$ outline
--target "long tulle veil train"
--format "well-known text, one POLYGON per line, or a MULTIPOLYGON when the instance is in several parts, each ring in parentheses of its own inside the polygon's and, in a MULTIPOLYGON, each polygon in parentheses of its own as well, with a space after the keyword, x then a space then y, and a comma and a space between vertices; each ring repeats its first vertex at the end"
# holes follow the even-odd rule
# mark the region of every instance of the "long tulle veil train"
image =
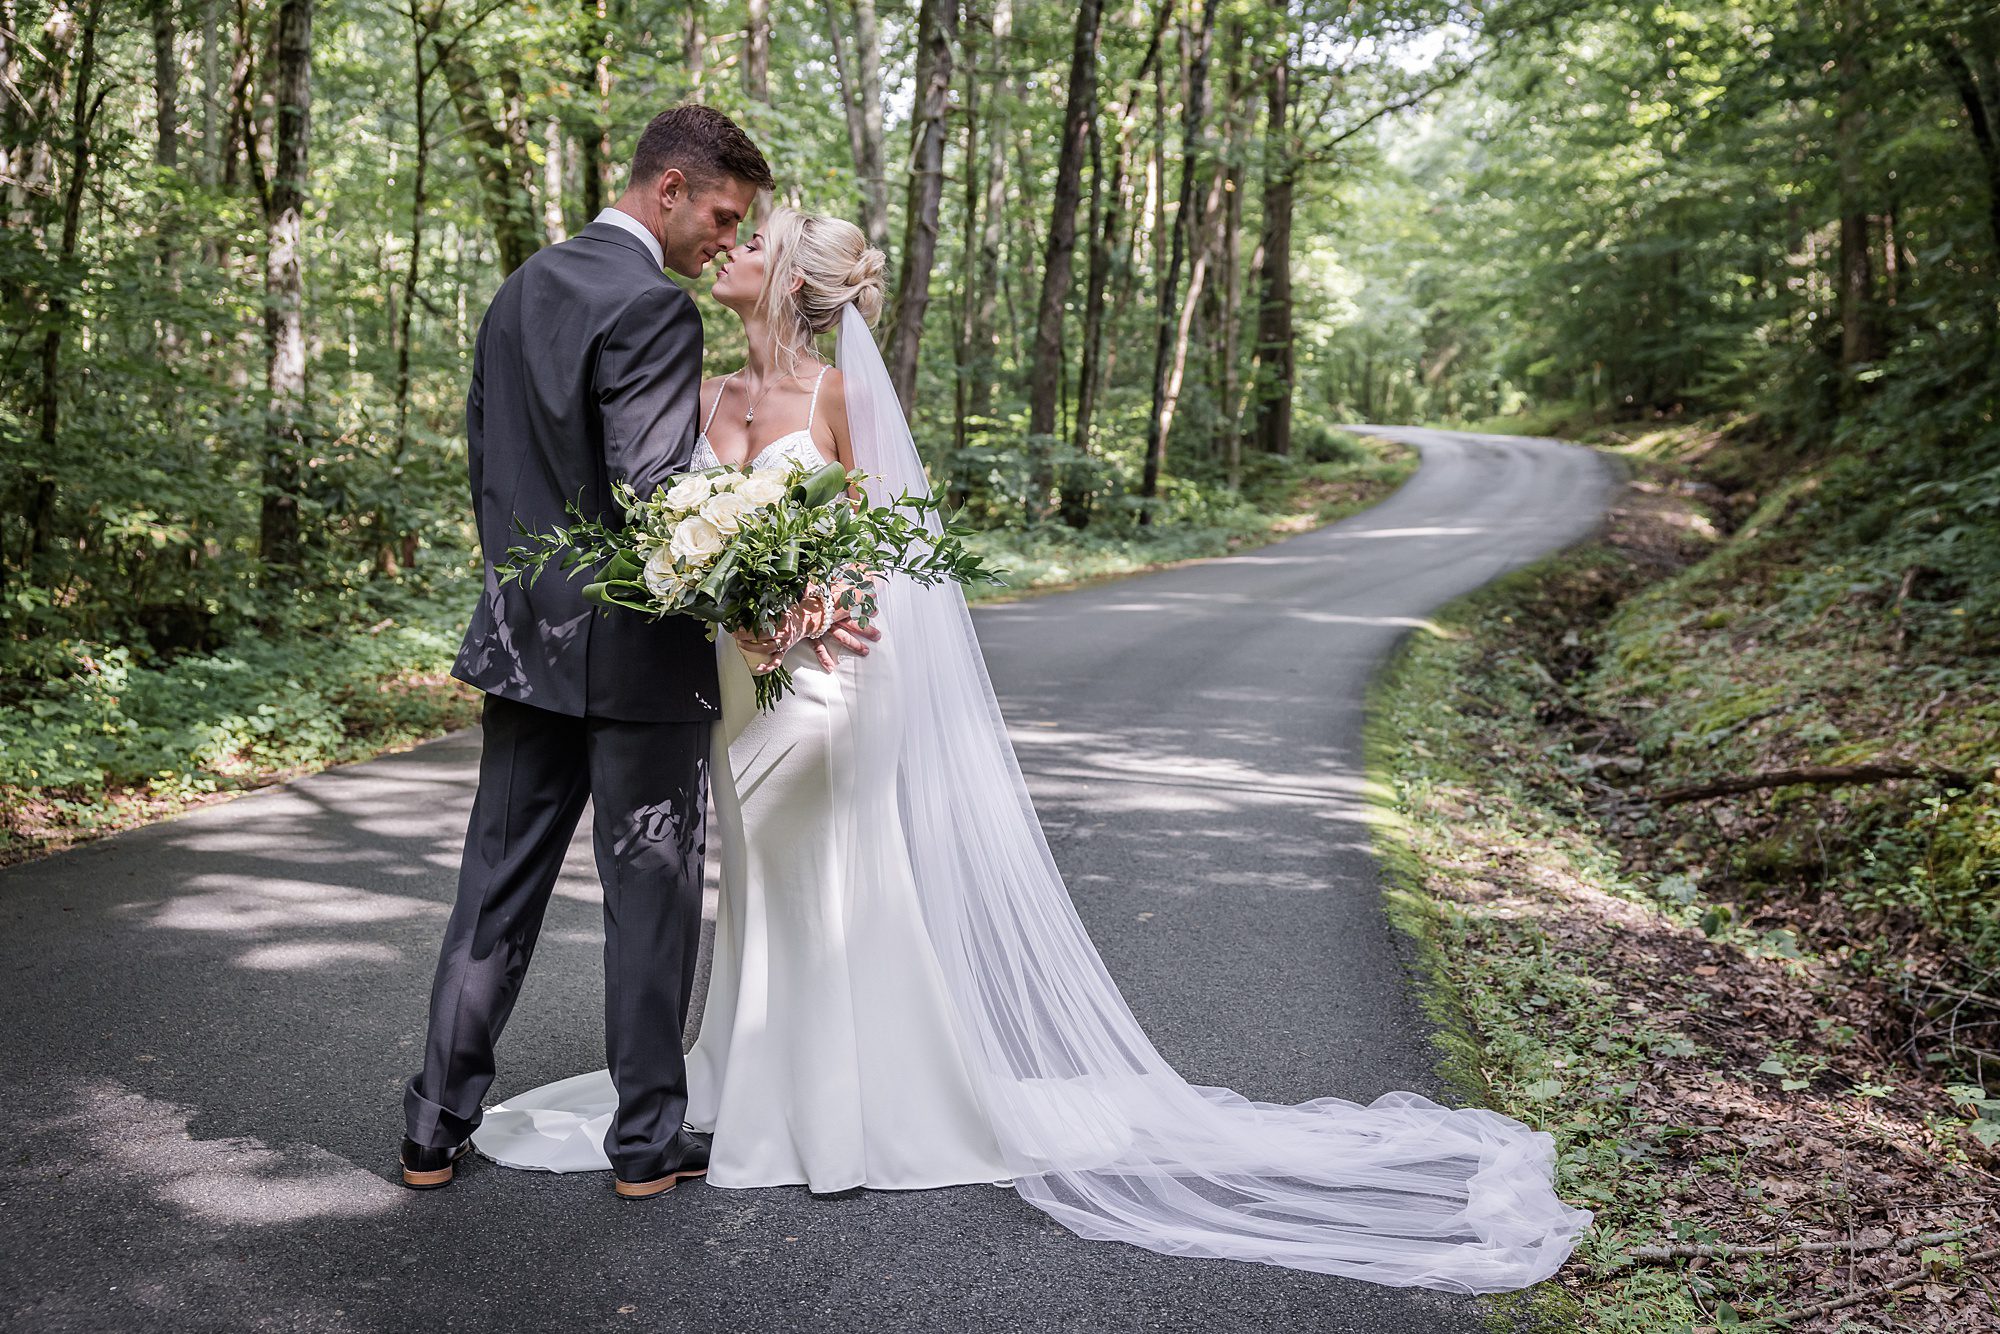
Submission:
MULTIPOLYGON (((853 829, 851 848, 907 856, 978 1089, 1022 1196, 1083 1237, 1123 1241, 1168 1254, 1248 1260, 1393 1284, 1475 1293, 1520 1288, 1549 1276, 1565 1261, 1591 1216, 1555 1196, 1552 1137, 1489 1110, 1447 1108, 1411 1093, 1391 1093, 1366 1106, 1330 1097, 1288 1107, 1251 1101, 1230 1090, 1187 1084, 1154 1049, 1113 983, 1076 913, 1041 832, 991 687, 963 595, 954 585, 922 589, 901 580, 882 593, 885 640, 856 678, 855 781, 896 799, 855 804, 861 810, 893 809, 900 829, 853 829)), ((837 347, 856 459, 876 500, 930 492, 918 453, 868 325, 851 305, 844 311, 837 347)))

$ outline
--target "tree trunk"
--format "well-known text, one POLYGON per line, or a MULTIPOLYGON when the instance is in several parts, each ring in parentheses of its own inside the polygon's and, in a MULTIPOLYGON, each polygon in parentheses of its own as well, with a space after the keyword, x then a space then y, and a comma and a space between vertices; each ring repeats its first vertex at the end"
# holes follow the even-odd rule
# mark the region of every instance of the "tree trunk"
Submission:
MULTIPOLYGON (((71 52, 77 45, 79 27, 75 14, 58 7, 42 26, 41 54, 46 72, 36 79, 27 97, 8 96, 8 112, 23 108, 17 124, 24 142, 19 145, 7 183, 9 227, 28 230, 38 247, 45 247, 45 229, 49 211, 44 201, 53 194, 54 157, 57 138, 54 128, 60 116, 70 67, 71 52)), ((12 92, 21 93, 21 59, 11 42, 19 40, 13 18, 8 19, 12 92)), ((95 3, 90 10, 93 18, 98 11, 95 3)))
POLYGON ((1098 57, 1100 0, 1081 0, 1074 36, 1062 138, 1058 157, 1029 376, 1029 448, 1034 458, 1028 506, 1030 520, 1042 517, 1054 476, 1046 445, 1056 429, 1057 395, 1063 367, 1063 333, 1071 287, 1076 234, 1076 213, 1081 194, 1082 165, 1097 112, 1096 66, 1098 57))
MULTIPOLYGON (((1098 393, 1106 298, 1111 255, 1111 241, 1118 228, 1119 202, 1126 152, 1122 139, 1107 189, 1104 175, 1102 138, 1095 115, 1088 124, 1092 190, 1090 201, 1090 252, 1072 442, 1072 452, 1083 457, 1092 453, 1092 426, 1098 393)), ((1082 530, 1089 522, 1092 495, 1085 469, 1073 468, 1063 479, 1058 508, 1065 525, 1082 530)))
POLYGON ((178 167, 178 109, 180 64, 175 50, 176 34, 172 0, 153 0, 151 19, 154 49, 155 133, 154 163, 171 169, 178 167))
POLYGON ((747 0, 746 50, 744 64, 745 93, 750 99, 768 105, 771 101, 769 85, 769 69, 771 26, 769 16, 769 0, 747 0))
MULTIPOLYGON (((1080 457, 1092 455, 1094 416, 1103 385, 1108 384, 1111 359, 1107 354, 1104 335, 1109 294, 1114 271, 1131 269, 1129 240, 1121 250, 1120 237, 1132 208, 1130 180, 1135 109, 1141 86, 1158 64, 1166 26, 1175 6, 1165 0, 1158 3, 1150 44, 1138 68, 1125 83, 1113 109, 1116 148, 1108 184, 1103 171, 1103 146, 1098 117, 1092 116, 1089 127, 1092 176, 1090 265, 1087 277, 1083 336, 1072 438, 1073 452, 1080 457)), ((1079 466, 1062 479, 1060 509, 1064 524, 1079 529, 1088 525, 1092 501, 1090 468, 1079 466)))
POLYGON ((295 578, 302 561, 299 503, 301 473, 305 458, 306 354, 303 326, 302 214, 309 167, 311 80, 311 40, 314 0, 283 0, 277 15, 275 84, 277 120, 267 206, 266 321, 268 412, 259 551, 266 564, 295 578))
MULTIPOLYGON (((614 195, 614 170, 610 137, 611 95, 614 80, 611 47, 614 30, 607 0, 583 0, 586 17, 586 45, 587 77, 593 92, 592 114, 580 133, 575 135, 582 197, 582 225, 594 220, 614 195)), ((697 26, 699 6, 694 7, 697 26)), ((694 45, 698 56, 699 42, 694 45)))
MULTIPOLYGON (((1240 488, 1242 477, 1242 452, 1240 338, 1242 314, 1242 269, 1240 258, 1243 187, 1242 159, 1251 129, 1248 90, 1256 77, 1247 58, 1232 62, 1228 95, 1230 110, 1230 148, 1225 160, 1225 197, 1218 256, 1220 286, 1218 319, 1221 335, 1218 400, 1220 406, 1217 451, 1225 465, 1225 485, 1232 491, 1240 488)), ((1240 24, 1234 25, 1230 44, 1233 51, 1243 52, 1244 33, 1240 24)))
MULTIPOLYGON (((0 181, 7 182, 10 195, 24 168, 22 113, 25 95, 21 87, 22 80, 16 0, 0 0, 0 181)), ((6 217, 12 222, 13 212, 10 199, 6 217)))
POLYGON ((683 39, 683 62, 688 72, 690 100, 698 103, 704 101, 707 39, 703 19, 707 0, 689 0, 684 18, 683 39))
POLYGON ((542 190, 542 215, 543 229, 548 245, 558 244, 567 238, 563 209, 566 171, 566 140, 559 116, 550 116, 546 124, 542 190))
POLYGON ((886 358, 892 380, 906 415, 912 406, 923 320, 929 301, 929 282, 938 240, 938 214, 943 182, 943 154, 958 14, 957 0, 923 0, 919 12, 911 164, 906 210, 906 228, 886 358))
MULTIPOLYGON (((113 86, 109 82, 92 97, 92 84, 96 71, 101 0, 93 0, 81 20, 69 130, 69 148, 57 256, 66 265, 74 258, 78 246, 81 210, 91 155, 90 134, 96 115, 113 86)), ((41 349, 39 395, 39 461, 44 469, 53 469, 59 456, 60 424, 60 359, 69 306, 68 297, 59 292, 47 300, 48 325, 41 349)), ((23 567, 45 551, 53 533, 59 479, 51 470, 36 477, 29 509, 26 558, 23 567)), ((59 48, 66 54, 70 34, 63 34, 59 48)), ((50 94, 52 106, 60 94, 50 94)))
POLYGON ((203 184, 212 187, 220 181, 222 145, 220 67, 219 0, 202 0, 202 45, 201 49, 203 92, 201 128, 202 140, 202 157, 201 178, 203 184))
POLYGON ((886 250, 889 234, 886 169, 882 107, 880 42, 875 0, 850 0, 854 18, 854 48, 850 54, 835 4, 826 4, 824 12, 835 63, 861 205, 861 226, 871 245, 886 250))
MULTIPOLYGON (((517 149, 510 124, 493 118, 490 96, 480 78, 461 50, 454 47, 441 66, 450 96, 466 136, 479 185, 482 209, 494 232, 502 275, 510 273, 542 246, 543 234, 529 182, 533 179, 523 140, 517 149)), ((517 85, 519 80, 509 77, 507 82, 517 85)))
POLYGON ((1975 71, 1963 51, 1949 38, 1940 36, 1931 40, 1930 47, 1956 89, 1966 113, 1966 123, 1981 161, 1987 193, 1988 222, 1995 248, 1996 257, 2000 257, 2000 123, 2000 70, 1989 60, 1983 81, 1975 71))
POLYGON ((968 302, 963 358, 970 374, 969 412, 975 419, 991 417, 999 362, 998 320, 1002 286, 1001 264, 1007 196, 1007 159, 1011 82, 1001 74, 1007 63, 1013 20, 1011 0, 997 0, 990 17, 987 68, 994 73, 984 127, 983 163, 978 172, 983 195, 979 204, 979 237, 972 298, 968 302))
MULTIPOLYGON (((153 0, 151 20, 154 51, 155 136, 153 157, 155 165, 171 171, 178 168, 180 62, 177 55, 173 0, 153 0)), ((158 264, 163 285, 170 291, 177 289, 177 262, 172 240, 173 227, 163 220, 158 227, 158 264)), ((158 326, 160 356, 171 361, 178 353, 180 340, 171 315, 162 317, 158 326)))
POLYGON ((954 361, 954 401, 953 464, 945 470, 946 484, 954 506, 963 505, 955 460, 968 446, 968 425, 974 372, 972 368, 974 309, 981 298, 978 289, 979 206, 985 189, 981 151, 981 86, 987 74, 982 66, 978 34, 991 32, 991 18, 973 7, 964 15, 968 31, 963 47, 961 109, 965 132, 961 156, 963 171, 959 275, 960 279, 957 340, 954 361))
POLYGON ((1289 44, 1267 72, 1267 122, 1262 196, 1264 219, 1260 242, 1258 326, 1257 330, 1253 433, 1257 446, 1266 453, 1282 456, 1290 453, 1291 407, 1294 367, 1291 256, 1296 164, 1291 141, 1289 92, 1291 54, 1289 44))
POLYGON ((1173 348, 1164 398, 1159 406, 1162 457, 1175 418, 1183 387, 1187 352, 1191 342, 1196 312, 1206 289, 1207 273, 1220 241, 1225 176, 1222 164, 1217 162, 1212 173, 1210 188, 1203 204, 1197 235, 1191 243, 1193 258, 1188 287, 1176 324, 1173 348))
POLYGON ((436 67, 427 62, 427 53, 435 34, 432 17, 414 3, 408 13, 412 21, 412 61, 415 138, 410 217, 410 253, 404 276, 402 298, 398 312, 396 385, 395 392, 396 428, 395 462, 400 466, 411 441, 409 418, 412 383, 413 321, 418 300, 426 214, 431 121, 430 81, 436 67))
POLYGON ((1867 0, 1840 0, 1839 49, 1837 64, 1839 87, 1836 133, 1840 211, 1839 232, 1839 311, 1842 329, 1841 365, 1849 369, 1879 359, 1882 349, 1872 261, 1864 137, 1870 112, 1865 85, 1867 70, 1864 53, 1867 0))
MULTIPOLYGON (((1183 116, 1181 173, 1177 212, 1173 222, 1168 268, 1160 285, 1156 317, 1152 407, 1149 414, 1141 496, 1148 500, 1155 499, 1165 458, 1169 374, 1181 264, 1192 241, 1195 183, 1200 164, 1202 131, 1207 115, 1208 93, 1207 74, 1218 0, 1204 0, 1200 26, 1193 35, 1193 49, 1183 116)), ((1151 521, 1151 508, 1141 511, 1141 524, 1151 521)))

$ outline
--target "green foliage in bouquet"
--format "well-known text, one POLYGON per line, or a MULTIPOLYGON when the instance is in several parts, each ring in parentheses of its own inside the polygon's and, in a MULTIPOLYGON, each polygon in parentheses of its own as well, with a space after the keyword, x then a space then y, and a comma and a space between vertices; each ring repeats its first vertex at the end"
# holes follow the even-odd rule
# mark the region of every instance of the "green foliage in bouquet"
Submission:
MULTIPOLYGON (((571 577, 589 569, 596 573, 582 595, 603 607, 651 615, 686 614, 728 631, 770 636, 791 609, 814 594, 828 598, 864 629, 875 615, 878 580, 896 573, 921 584, 1000 582, 1001 574, 964 546, 966 528, 946 522, 933 531, 921 521, 925 513, 942 511, 940 500, 904 495, 888 505, 870 506, 849 494, 865 477, 831 462, 814 471, 748 472, 727 465, 685 475, 645 499, 621 483, 613 494, 627 521, 621 526, 590 518, 572 504, 573 523, 542 534, 516 523, 522 540, 497 567, 502 581, 534 582, 553 560, 571 577)), ((791 688, 791 673, 780 667, 756 678, 758 707, 769 708, 791 688)))

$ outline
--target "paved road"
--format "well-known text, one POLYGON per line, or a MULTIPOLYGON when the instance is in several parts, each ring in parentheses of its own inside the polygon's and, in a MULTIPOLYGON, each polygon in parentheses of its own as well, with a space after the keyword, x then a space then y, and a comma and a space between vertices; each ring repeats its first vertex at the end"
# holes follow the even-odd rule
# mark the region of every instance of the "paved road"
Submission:
MULTIPOLYGON (((0 875, 0 1327, 24 1330, 1149 1330, 1479 1331, 1473 1302, 1231 1262, 1181 1260, 1073 1237, 1002 1189, 977 1187, 915 1194, 685 1189, 647 1205, 615 1202, 605 1176, 551 1177, 473 1165, 451 1191, 417 1196, 391 1183, 400 1083, 419 1057, 428 973, 451 889, 475 771, 477 735, 465 734, 136 831, 0 875)), ((1399 943, 1381 914, 1360 768, 1363 689, 1395 643, 1437 605, 1590 530, 1610 487, 1603 461, 1569 445, 1395 428, 1425 453, 1419 474, 1384 505, 1345 523, 1243 556, 979 613, 981 636, 1055 853, 1108 964, 1158 1045, 1188 1078, 1280 1101, 1411 1088, 1439 1094, 1399 943)), ((587 854, 577 847, 503 1049, 502 1093, 600 1065, 598 910, 587 854)))

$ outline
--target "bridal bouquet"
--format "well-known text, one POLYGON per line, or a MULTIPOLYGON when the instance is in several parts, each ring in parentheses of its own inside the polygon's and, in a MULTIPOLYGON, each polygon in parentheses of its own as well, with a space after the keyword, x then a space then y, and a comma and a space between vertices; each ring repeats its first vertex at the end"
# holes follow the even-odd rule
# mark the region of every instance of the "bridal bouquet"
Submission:
MULTIPOLYGON (((613 495, 627 519, 621 528, 588 518, 573 504, 574 524, 539 534, 516 522, 523 541, 498 568, 502 581, 533 582, 555 558, 568 574, 596 566, 598 573, 582 594, 598 604, 647 614, 691 616, 728 631, 769 637, 787 612, 813 593, 825 597, 865 629, 875 612, 877 580, 898 573, 923 584, 997 582, 999 575, 963 546, 964 529, 949 525, 933 534, 918 520, 941 501, 905 495, 889 505, 869 506, 848 493, 864 476, 831 462, 813 472, 801 466, 752 472, 725 465, 682 476, 644 499, 622 482, 613 495)), ((756 677, 756 705, 769 709, 791 688, 791 674, 781 667, 756 677)))

